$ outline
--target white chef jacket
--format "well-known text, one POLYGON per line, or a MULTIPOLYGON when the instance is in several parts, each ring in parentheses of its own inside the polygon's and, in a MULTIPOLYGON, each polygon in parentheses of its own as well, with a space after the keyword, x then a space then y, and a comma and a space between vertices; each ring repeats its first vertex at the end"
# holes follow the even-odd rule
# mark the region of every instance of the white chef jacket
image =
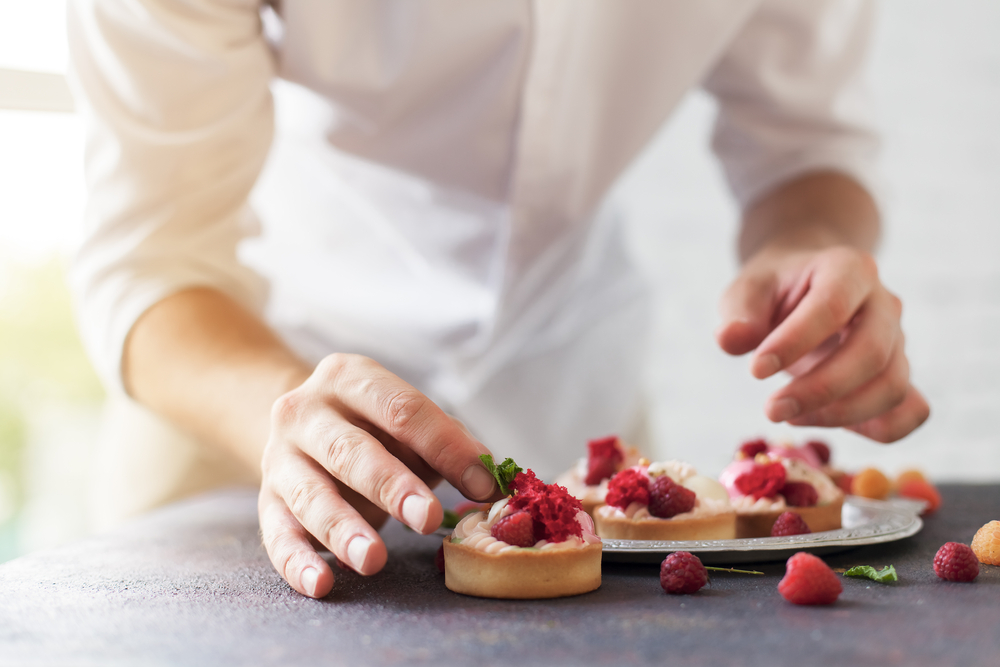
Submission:
POLYGON ((875 143, 861 72, 873 11, 863 0, 284 0, 275 15, 258 0, 70 0, 69 32, 74 74, 88 121, 86 236, 70 276, 85 345, 106 385, 120 391, 122 348, 129 330, 144 310, 170 294, 191 286, 212 286, 258 310, 297 352, 314 361, 335 350, 370 355, 461 417, 500 456, 512 455, 549 474, 577 457, 586 438, 623 430, 637 411, 646 314, 644 289, 624 250, 620 221, 604 195, 690 89, 702 84, 720 103, 714 145, 736 198, 744 205, 781 181, 810 170, 835 169, 871 186, 875 143))

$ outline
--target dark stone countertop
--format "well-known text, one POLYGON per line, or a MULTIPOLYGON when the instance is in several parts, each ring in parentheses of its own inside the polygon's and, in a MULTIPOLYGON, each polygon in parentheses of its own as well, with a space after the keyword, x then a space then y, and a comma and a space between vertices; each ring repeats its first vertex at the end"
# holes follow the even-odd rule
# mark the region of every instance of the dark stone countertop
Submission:
POLYGON ((716 573, 709 587, 692 596, 667 596, 659 587, 657 566, 605 564, 601 589, 583 596, 547 601, 499 601, 465 597, 447 591, 433 561, 440 538, 415 535, 394 523, 382 531, 390 547, 390 562, 382 573, 369 578, 338 570, 334 592, 320 602, 299 596, 273 571, 258 540, 254 493, 220 493, 180 503, 143 517, 121 530, 64 547, 26 556, 0 566, 0 665, 194 665, 417 664, 530 665, 534 664, 809 665, 1000 665, 1000 567, 983 566, 974 584, 938 581, 930 565, 935 552, 946 541, 970 542, 978 527, 1000 516, 1000 485, 942 486, 944 505, 914 538, 827 556, 831 567, 895 564, 901 581, 888 586, 846 577, 840 601, 830 607, 797 607, 782 600, 775 588, 785 569, 782 562, 755 565, 766 577, 716 573))

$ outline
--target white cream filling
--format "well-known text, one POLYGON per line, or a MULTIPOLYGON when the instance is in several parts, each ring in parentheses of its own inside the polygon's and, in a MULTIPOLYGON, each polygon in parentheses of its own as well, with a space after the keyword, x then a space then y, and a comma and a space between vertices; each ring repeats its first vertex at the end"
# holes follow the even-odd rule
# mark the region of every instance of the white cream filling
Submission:
MULTIPOLYGON (((492 527, 501 519, 513 512, 508 506, 509 497, 493 504, 489 512, 478 512, 470 514, 463 518, 456 527, 452 535, 452 541, 459 540, 462 544, 487 553, 501 553, 522 548, 496 539, 491 534, 492 527)), ((601 543, 600 538, 595 534, 591 517, 581 510, 576 517, 582 528, 582 537, 572 536, 561 542, 538 541, 531 548, 547 551, 552 551, 582 547, 587 545, 601 543)))
MULTIPOLYGON (((834 501, 841 495, 841 491, 826 475, 810 466, 801 459, 781 459, 782 464, 786 471, 786 481, 801 482, 809 483, 816 489, 818 498, 816 506, 827 505, 834 501)), ((741 513, 764 513, 788 509, 789 505, 781 494, 777 494, 774 498, 763 497, 755 500, 751 494, 732 499, 732 506, 741 513)))

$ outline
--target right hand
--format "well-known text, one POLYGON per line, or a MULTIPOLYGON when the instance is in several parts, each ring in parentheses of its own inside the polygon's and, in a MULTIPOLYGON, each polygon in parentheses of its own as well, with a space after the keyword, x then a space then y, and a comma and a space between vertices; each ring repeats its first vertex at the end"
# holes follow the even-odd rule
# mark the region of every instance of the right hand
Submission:
POLYGON ((296 591, 313 598, 323 597, 333 588, 333 571, 317 552, 318 544, 335 554, 338 559, 361 574, 370 575, 382 570, 388 552, 377 531, 389 514, 423 535, 439 527, 444 511, 430 488, 443 477, 470 499, 482 502, 500 494, 494 479, 477 457, 491 452, 458 421, 450 417, 424 395, 370 359, 358 355, 334 354, 324 359, 302 385, 279 398, 273 405, 270 437, 262 458, 262 482, 258 507, 263 542, 274 567, 296 591))

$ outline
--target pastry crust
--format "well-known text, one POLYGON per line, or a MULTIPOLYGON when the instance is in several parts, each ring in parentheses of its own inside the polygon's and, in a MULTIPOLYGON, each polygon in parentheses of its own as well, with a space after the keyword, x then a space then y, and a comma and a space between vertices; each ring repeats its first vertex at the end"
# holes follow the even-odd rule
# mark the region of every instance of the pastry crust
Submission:
POLYGON ((772 526, 779 515, 786 511, 791 511, 801 516, 813 533, 839 529, 843 526, 841 520, 844 495, 840 494, 835 500, 825 505, 808 507, 788 507, 782 510, 754 513, 738 513, 736 524, 736 538, 770 537, 772 526))
POLYGON ((444 540, 445 584, 448 589, 458 593, 480 597, 511 599, 538 599, 570 596, 590 592, 600 587, 602 545, 598 543, 575 548, 550 550, 546 551, 522 549, 503 553, 489 553, 456 543, 447 536, 444 540))
POLYGON ((737 517, 734 510, 717 514, 692 518, 672 519, 646 518, 636 520, 625 518, 603 516, 601 512, 595 512, 594 517, 596 532, 601 538, 639 540, 705 540, 734 539, 737 534, 737 517))

